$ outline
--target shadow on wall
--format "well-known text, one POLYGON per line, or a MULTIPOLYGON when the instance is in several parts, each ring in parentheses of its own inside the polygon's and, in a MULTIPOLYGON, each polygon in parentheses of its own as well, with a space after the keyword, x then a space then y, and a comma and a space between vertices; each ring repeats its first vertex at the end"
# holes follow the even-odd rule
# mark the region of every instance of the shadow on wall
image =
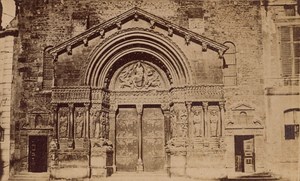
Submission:
POLYGON ((4 170, 4 163, 2 159, 2 155, 1 142, 0 145, 0 179, 1 181, 3 176, 4 170))

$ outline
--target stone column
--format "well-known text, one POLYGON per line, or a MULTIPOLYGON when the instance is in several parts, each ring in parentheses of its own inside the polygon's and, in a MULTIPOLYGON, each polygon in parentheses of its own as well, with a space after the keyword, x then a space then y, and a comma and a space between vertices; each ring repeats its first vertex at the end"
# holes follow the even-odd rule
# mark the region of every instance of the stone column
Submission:
MULTIPOLYGON (((161 107, 164 117, 164 122, 165 138, 165 144, 166 146, 168 142, 171 138, 170 131, 170 108, 168 104, 162 104, 161 107)), ((165 156, 165 163, 164 167, 166 171, 168 174, 169 176, 170 172, 170 157, 168 153, 166 151, 165 156)))
POLYGON ((85 116, 84 131, 84 138, 86 139, 90 138, 90 134, 89 130, 90 124, 90 104, 88 103, 86 103, 84 104, 85 108, 86 116, 85 116))
POLYGON ((54 129, 53 128, 54 132, 55 138, 57 141, 59 137, 59 128, 58 113, 58 106, 57 104, 53 104, 51 105, 52 113, 52 120, 51 125, 52 125, 54 129))
POLYGON ((188 133, 188 137, 191 139, 193 136, 193 120, 191 118, 191 110, 192 102, 186 102, 187 111, 188 119, 188 128, 187 126, 188 133))
POLYGON ((210 136, 209 129, 209 123, 207 114, 208 112, 208 102, 202 102, 203 106, 203 120, 202 125, 203 123, 203 129, 204 137, 208 137, 210 136))
POLYGON ((219 126, 220 124, 219 129, 220 129, 219 136, 223 136, 224 135, 225 127, 225 121, 224 112, 225 102, 221 101, 223 102, 219 102, 220 112, 220 121, 219 126))
POLYGON ((144 167, 143 169, 142 151, 142 117, 143 105, 141 104, 137 104, 136 107, 138 115, 138 155, 137 170, 138 172, 143 171, 144 167))
POLYGON ((110 105, 109 114, 110 129, 109 134, 109 139, 112 143, 114 151, 113 160, 113 173, 117 172, 116 171, 116 112, 118 108, 118 106, 114 105, 110 105))
POLYGON ((74 104, 70 104, 68 105, 69 107, 69 118, 68 122, 69 120, 68 125, 68 148, 74 148, 74 104))
POLYGON ((162 104, 161 107, 164 117, 164 122, 165 138, 165 144, 171 139, 170 130, 170 108, 168 104, 162 104))

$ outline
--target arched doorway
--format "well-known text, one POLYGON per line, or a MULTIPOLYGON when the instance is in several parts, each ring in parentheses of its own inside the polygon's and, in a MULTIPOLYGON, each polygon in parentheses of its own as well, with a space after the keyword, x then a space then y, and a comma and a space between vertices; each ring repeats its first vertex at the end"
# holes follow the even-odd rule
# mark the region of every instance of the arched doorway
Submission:
MULTIPOLYGON (((164 115, 160 105, 169 100, 156 100, 156 102, 149 102, 151 93, 153 91, 157 91, 164 92, 168 91, 169 85, 167 77, 163 71, 156 65, 159 61, 150 55, 143 53, 133 53, 135 54, 123 57, 125 59, 124 64, 117 69, 111 79, 109 89, 116 94, 126 93, 128 97, 133 99, 133 101, 122 101, 116 98, 118 107, 116 112, 115 127, 115 156, 117 171, 163 171, 166 162, 165 158, 166 158, 164 146, 166 141, 166 136, 168 133, 164 130, 168 125, 165 124, 164 115), (138 60, 132 60, 132 58, 138 58, 138 60)), ((116 62, 120 65, 123 64, 116 62)))
POLYGON ((92 87, 92 108, 101 109, 104 114, 109 114, 109 134, 108 139, 112 141, 114 150, 113 163, 113 168, 117 171, 147 171, 152 172, 163 171, 166 167, 168 161, 165 146, 170 137, 170 122, 167 109, 172 101, 170 90, 174 87, 178 87, 187 85, 191 83, 191 73, 189 64, 181 50, 172 41, 160 34, 139 28, 133 28, 119 32, 106 41, 103 42, 93 50, 89 57, 90 61, 85 74, 85 84, 92 87), (97 100, 93 98, 93 93, 97 90, 103 92, 102 99, 96 106, 97 100))

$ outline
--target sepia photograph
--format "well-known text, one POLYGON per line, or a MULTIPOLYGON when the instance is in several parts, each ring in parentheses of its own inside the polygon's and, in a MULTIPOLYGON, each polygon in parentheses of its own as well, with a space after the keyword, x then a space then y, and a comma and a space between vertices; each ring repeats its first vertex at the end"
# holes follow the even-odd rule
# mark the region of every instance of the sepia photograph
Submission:
POLYGON ((0 0, 0 181, 265 181, 300 181, 300 138, 299 134, 300 114, 300 0, 0 0))

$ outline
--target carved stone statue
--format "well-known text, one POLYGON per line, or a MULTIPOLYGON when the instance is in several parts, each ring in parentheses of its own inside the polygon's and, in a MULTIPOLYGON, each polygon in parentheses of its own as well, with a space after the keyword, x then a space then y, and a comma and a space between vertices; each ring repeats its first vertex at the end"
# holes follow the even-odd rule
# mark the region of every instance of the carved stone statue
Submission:
POLYGON ((81 138, 83 137, 84 123, 84 118, 83 113, 82 111, 78 111, 77 114, 76 119, 75 117, 76 127, 76 134, 75 134, 77 138, 81 138))
POLYGON ((122 89, 137 89, 139 90, 144 89, 148 90, 147 89, 155 87, 160 87, 161 85, 161 79, 160 75, 154 68, 149 65, 146 64, 139 61, 139 62, 136 63, 124 68, 121 72, 118 78, 119 83, 119 87, 122 89))
POLYGON ((104 131, 104 136, 102 137, 107 138, 108 138, 109 134, 109 114, 107 113, 105 113, 104 119, 105 117, 103 124, 104 124, 104 128, 103 133, 104 131))
POLYGON ((135 87, 140 88, 144 85, 144 68, 139 61, 137 64, 135 64, 134 68, 133 83, 135 87))
POLYGON ((202 135, 202 124, 201 109, 200 107, 193 107, 192 110, 193 116, 192 121, 193 119, 194 128, 193 132, 195 137, 201 137, 202 135))
POLYGON ((210 128, 210 133, 211 137, 217 137, 218 135, 218 131, 219 117, 218 112, 216 110, 212 110, 211 109, 209 118, 210 128))
POLYGON ((95 138, 99 138, 100 136, 100 121, 101 123, 100 118, 100 111, 94 111, 92 114, 92 137, 95 138))
POLYGON ((42 116, 39 114, 38 113, 35 117, 35 128, 42 128, 44 125, 42 116))
POLYGON ((186 110, 182 110, 180 111, 179 112, 179 119, 177 125, 177 132, 179 135, 177 136, 182 137, 186 137, 187 135, 187 125, 188 127, 187 123, 188 125, 187 117, 188 119, 187 115, 187 111, 186 110))
POLYGON ((65 138, 67 137, 68 123, 68 119, 67 112, 61 112, 59 116, 59 134, 61 138, 65 138))

